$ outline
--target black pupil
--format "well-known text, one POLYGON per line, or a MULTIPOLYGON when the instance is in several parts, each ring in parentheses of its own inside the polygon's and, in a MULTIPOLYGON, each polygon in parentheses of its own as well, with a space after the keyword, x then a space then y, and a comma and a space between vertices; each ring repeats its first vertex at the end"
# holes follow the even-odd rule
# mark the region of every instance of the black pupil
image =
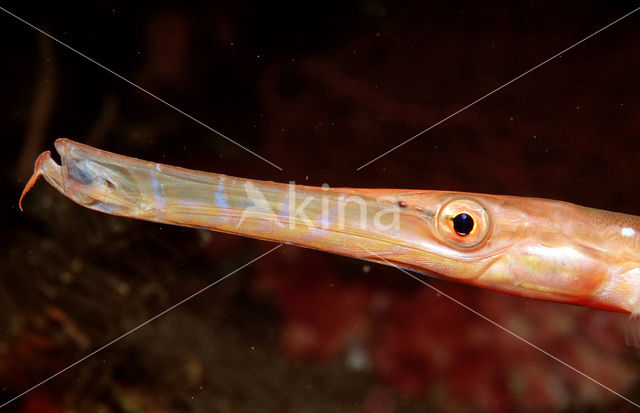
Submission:
POLYGON ((466 236, 473 230, 474 226, 474 222, 473 218, 469 215, 465 213, 461 213, 457 215, 452 219, 454 229, 456 233, 462 236, 466 236))

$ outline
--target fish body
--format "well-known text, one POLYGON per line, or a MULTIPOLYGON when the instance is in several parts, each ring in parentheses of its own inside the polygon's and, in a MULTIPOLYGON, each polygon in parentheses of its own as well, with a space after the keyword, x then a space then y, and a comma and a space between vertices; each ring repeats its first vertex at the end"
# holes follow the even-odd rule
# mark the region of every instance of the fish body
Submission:
POLYGON ((253 180, 197 171, 145 161, 107 152, 66 139, 58 139, 54 145, 62 158, 59 166, 46 151, 36 161, 33 175, 25 187, 20 201, 41 175, 62 194, 83 206, 110 214, 163 223, 202 228, 295 245, 397 266, 480 287, 531 298, 584 305, 608 310, 637 313, 640 306, 640 217, 585 207, 565 202, 546 199, 444 191, 318 187, 253 180))

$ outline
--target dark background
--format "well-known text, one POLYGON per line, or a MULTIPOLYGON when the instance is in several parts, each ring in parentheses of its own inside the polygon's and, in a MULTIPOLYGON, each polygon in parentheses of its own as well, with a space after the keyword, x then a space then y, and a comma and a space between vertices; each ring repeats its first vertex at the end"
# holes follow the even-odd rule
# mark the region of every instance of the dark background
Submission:
MULTIPOLYGON (((141 222, 98 214, 75 205, 41 182, 29 194, 20 213, 16 202, 38 153, 51 149, 55 138, 66 137, 129 156, 242 177, 335 186, 442 189, 552 198, 639 215, 640 199, 637 182, 640 153, 640 14, 631 16, 357 173, 356 168, 635 8, 638 2, 573 1, 474 2, 399 2, 366 0, 354 2, 249 2, 186 4, 180 2, 0 3, 9 10, 282 167, 281 172, 8 15, 0 11, 1 174, 0 293, 0 404, 271 248, 271 244, 232 236, 141 222)), ((396 270, 287 245, 5 407, 3 411, 204 412, 290 412, 537 411, 627 411, 634 407, 477 317, 425 288, 396 270)), ((433 280, 434 285, 633 400, 640 401, 637 350, 623 345, 627 316, 568 305, 544 303, 433 280)))

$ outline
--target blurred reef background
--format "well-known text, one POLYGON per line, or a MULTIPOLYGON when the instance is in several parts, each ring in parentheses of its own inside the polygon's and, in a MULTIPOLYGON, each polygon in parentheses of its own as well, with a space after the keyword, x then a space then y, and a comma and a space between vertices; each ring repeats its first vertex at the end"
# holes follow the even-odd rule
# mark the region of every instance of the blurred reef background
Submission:
MULTIPOLYGON (((99 2, 1 2, 2 6, 285 169, 281 172, 5 13, 0 11, 1 158, 0 307, 0 405, 27 389, 271 248, 272 244, 234 236, 118 218, 82 209, 42 182, 28 194, 21 213, 16 204, 38 153, 53 149, 54 138, 65 137, 122 154, 168 164, 250 178, 319 185, 391 188, 443 189, 552 198, 640 216, 640 14, 633 15, 362 170, 356 168, 637 7, 637 1, 428 2, 371 0, 348 2, 99 2)), ((394 269, 294 247, 285 246, 1 409, 7 412, 363 412, 367 413, 493 411, 624 412, 634 407, 394 269)), ((626 315, 535 301, 429 279, 437 287, 636 402, 640 402, 640 352, 625 346, 626 315)))

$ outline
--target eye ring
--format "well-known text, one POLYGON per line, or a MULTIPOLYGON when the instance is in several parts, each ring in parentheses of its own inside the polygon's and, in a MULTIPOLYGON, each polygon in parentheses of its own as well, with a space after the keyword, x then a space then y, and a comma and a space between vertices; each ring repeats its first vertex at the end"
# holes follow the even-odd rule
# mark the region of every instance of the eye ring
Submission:
POLYGON ((438 232, 442 240, 453 246, 466 249, 479 246, 486 239, 490 231, 490 223, 488 214, 485 208, 479 203, 474 200, 468 199, 454 199, 442 206, 438 212, 436 224, 438 232))

